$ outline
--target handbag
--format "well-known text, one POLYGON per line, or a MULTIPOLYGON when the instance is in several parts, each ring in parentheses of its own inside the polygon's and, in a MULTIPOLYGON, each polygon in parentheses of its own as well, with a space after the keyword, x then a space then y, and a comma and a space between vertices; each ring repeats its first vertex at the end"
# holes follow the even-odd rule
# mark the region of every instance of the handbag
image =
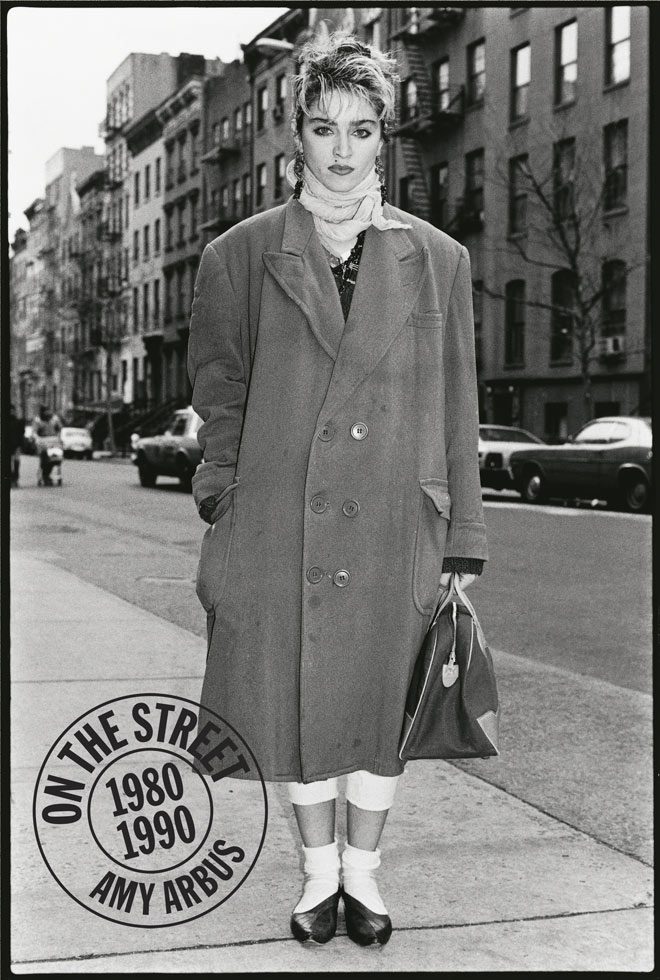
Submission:
POLYGON ((485 757, 499 755, 499 700, 491 653, 473 607, 459 583, 458 573, 452 573, 448 590, 441 600, 432 618, 414 667, 406 701, 405 714, 399 745, 399 758, 403 760, 436 758, 445 759, 485 757))

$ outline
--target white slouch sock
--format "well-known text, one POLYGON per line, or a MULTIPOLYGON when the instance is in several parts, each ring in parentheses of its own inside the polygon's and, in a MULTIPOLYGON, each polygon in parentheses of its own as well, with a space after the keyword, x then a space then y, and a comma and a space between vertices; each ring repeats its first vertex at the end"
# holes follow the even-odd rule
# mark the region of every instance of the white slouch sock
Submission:
POLYGON ((337 839, 331 843, 317 847, 307 847, 302 845, 304 857, 304 884, 303 893, 293 912, 298 913, 308 911, 330 896, 336 893, 339 886, 339 870, 340 866, 337 839))
POLYGON ((356 848, 347 843, 342 855, 343 888, 348 894, 362 903, 375 913, 385 915, 387 911, 380 896, 375 878, 375 872, 381 864, 381 853, 379 849, 372 851, 356 848))

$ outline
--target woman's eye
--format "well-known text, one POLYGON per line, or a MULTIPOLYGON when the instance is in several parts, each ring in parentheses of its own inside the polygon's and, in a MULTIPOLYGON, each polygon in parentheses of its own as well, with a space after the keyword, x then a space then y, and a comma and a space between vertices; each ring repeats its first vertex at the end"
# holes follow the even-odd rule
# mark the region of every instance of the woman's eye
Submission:
POLYGON ((313 131, 315 135, 324 136, 332 132, 330 128, 326 126, 318 126, 313 131))
POLYGON ((357 130, 356 129, 355 134, 361 139, 367 138, 372 135, 372 131, 369 129, 361 128, 357 130))

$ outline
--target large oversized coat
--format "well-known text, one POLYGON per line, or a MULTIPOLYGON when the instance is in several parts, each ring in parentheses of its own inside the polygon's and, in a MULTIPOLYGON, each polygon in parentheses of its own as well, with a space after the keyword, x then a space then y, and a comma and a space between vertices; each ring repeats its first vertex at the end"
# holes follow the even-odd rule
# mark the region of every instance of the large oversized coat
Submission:
POLYGON ((478 412, 470 268, 466 249, 430 224, 386 204, 385 215, 410 223, 410 230, 367 231, 350 313, 345 325, 337 288, 310 214, 292 197, 286 204, 241 222, 205 247, 196 281, 189 342, 192 405, 205 422, 197 434, 205 456, 192 481, 196 503, 227 490, 203 541, 197 581, 198 595, 208 614, 209 648, 201 701, 238 730, 252 749, 266 779, 308 782, 360 769, 391 777, 403 771, 397 749, 411 670, 438 596, 443 555, 488 559, 478 465, 478 412))

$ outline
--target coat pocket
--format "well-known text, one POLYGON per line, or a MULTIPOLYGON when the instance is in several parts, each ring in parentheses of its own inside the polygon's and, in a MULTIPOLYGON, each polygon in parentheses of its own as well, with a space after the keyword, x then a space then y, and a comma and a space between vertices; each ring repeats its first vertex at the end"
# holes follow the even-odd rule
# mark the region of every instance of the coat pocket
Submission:
POLYGON ((414 327, 419 328, 428 329, 426 328, 437 329, 442 328, 443 322, 443 315, 439 312, 427 312, 425 313, 416 313, 412 315, 412 322, 414 327))
POLYGON ((438 595, 440 579, 451 510, 451 504, 447 479, 437 478, 420 479, 420 496, 413 570, 413 599, 418 610, 424 614, 432 612, 438 595))
POLYGON ((196 590, 198 598, 208 614, 225 593, 231 547, 235 528, 237 496, 235 490, 229 495, 229 504, 219 518, 207 528, 202 541, 196 579, 196 590))

